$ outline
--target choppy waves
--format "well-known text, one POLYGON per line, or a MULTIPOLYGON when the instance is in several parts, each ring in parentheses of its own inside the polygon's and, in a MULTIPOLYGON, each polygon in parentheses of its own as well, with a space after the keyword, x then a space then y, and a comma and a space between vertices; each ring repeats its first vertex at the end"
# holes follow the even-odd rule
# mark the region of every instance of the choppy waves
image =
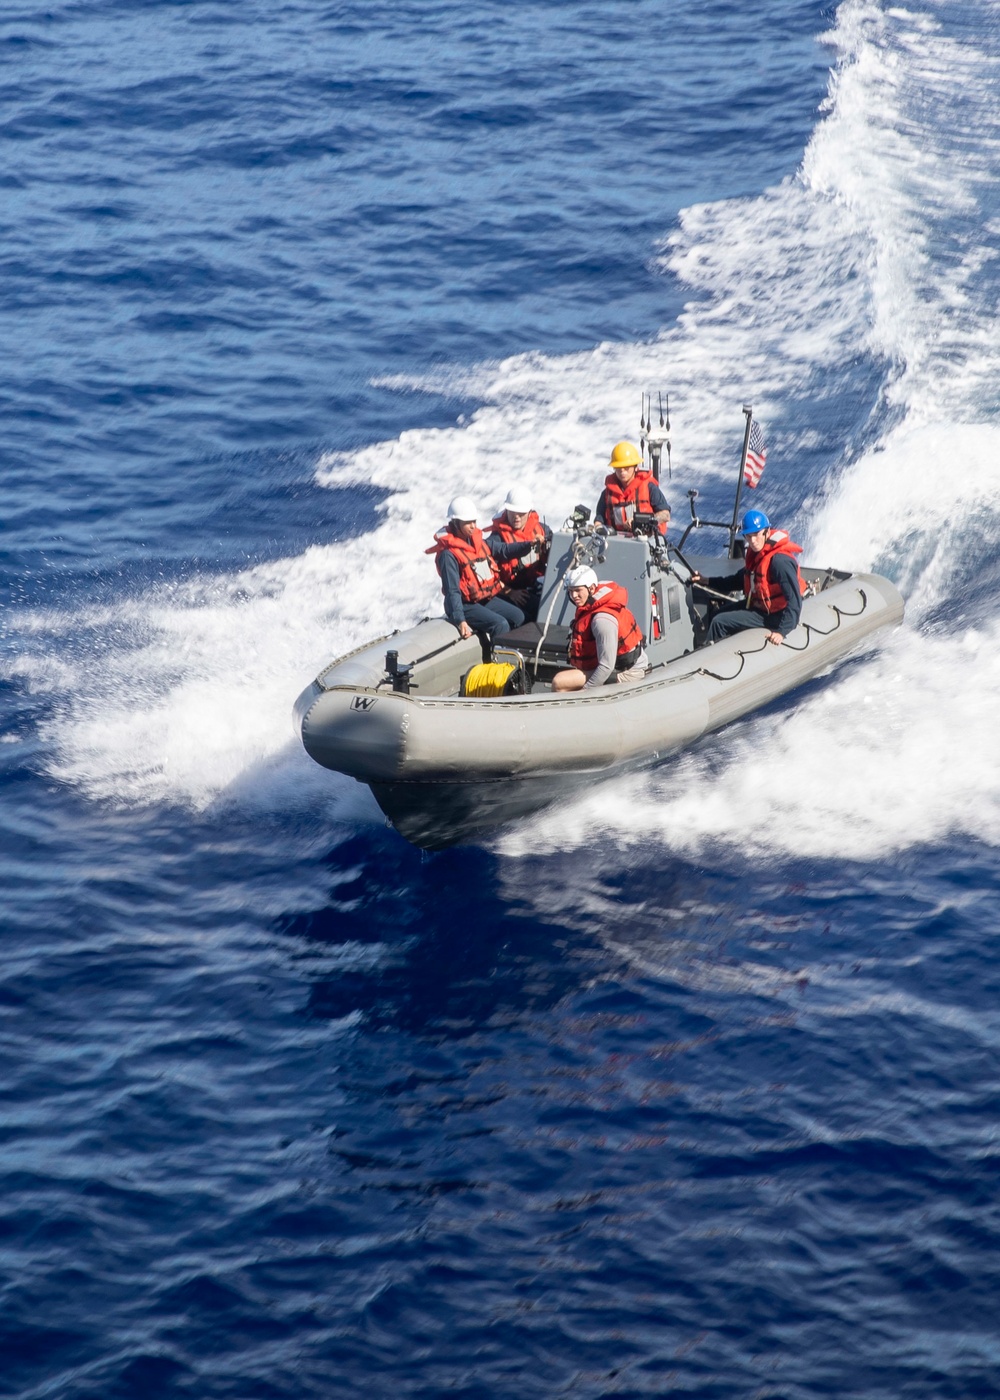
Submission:
POLYGON ((436 579, 423 553, 449 495, 471 490, 491 512, 512 479, 527 484, 550 521, 594 495, 606 446, 633 425, 639 386, 669 385, 674 405, 674 492, 694 482, 723 498, 731 476, 740 400, 751 396, 773 439, 761 502, 792 524, 817 562, 885 570, 908 596, 908 627, 878 656, 776 717, 763 717, 713 741, 714 749, 555 816, 508 842, 586 840, 620 802, 672 846, 718 837, 742 843, 745 795, 775 772, 787 776, 792 850, 864 856, 962 830, 1000 840, 998 779, 980 761, 1000 678, 989 661, 1000 635, 991 607, 1000 487, 992 386, 999 363, 992 171, 999 131, 994 56, 946 29, 947 10, 903 11, 847 0, 828 39, 837 54, 827 105, 796 176, 752 199, 693 206, 662 246, 662 267, 691 290, 682 316, 650 343, 605 345, 571 356, 525 355, 425 381, 430 390, 448 383, 482 405, 450 429, 417 429, 356 452, 325 454, 315 469, 325 487, 377 484, 389 493, 373 532, 230 577, 211 577, 139 597, 100 617, 24 617, 25 656, 14 669, 36 682, 44 669, 57 698, 45 737, 55 750, 51 773, 102 800, 210 805, 219 799, 313 803, 326 778, 311 771, 289 732, 289 702, 326 656, 438 609, 436 579), (101 662, 69 645, 55 675, 46 667, 54 636, 70 632, 100 637, 101 662), (960 753, 947 736, 966 736, 960 753))
POLYGON ((239 4, 63 0, 0 19, 4 55, 20 73, 8 138, 12 256, 3 303, 23 353, 4 382, 13 446, 0 629, 3 1122, 2 1388, 28 1400, 485 1395, 523 1400, 613 1395, 968 1397, 996 1394, 997 859, 997 624, 995 18, 985 0, 892 9, 846 0, 828 37, 829 101, 813 123, 827 72, 812 43, 819 7, 764 0, 750 7, 637 4, 239 4), (908 595, 908 624, 877 647, 662 767, 514 828, 490 845, 425 856, 386 831, 365 790, 308 762, 289 723, 292 698, 330 655, 438 607, 435 575, 422 549, 459 486, 492 508, 513 478, 529 483, 550 520, 594 494, 609 443, 634 426, 640 386, 672 391, 676 509, 693 484, 711 513, 729 503, 744 397, 753 399, 772 446, 760 502, 806 542, 813 559, 889 571, 908 595), (464 311, 515 267, 519 292, 473 336, 464 311), (564 339, 531 338, 557 303, 590 298, 564 339), (653 287, 656 314, 615 333, 635 247, 632 307, 653 287), (680 186, 690 191, 619 240, 613 224, 680 186), (485 356, 503 324, 553 353, 485 356), (366 397, 340 381, 357 350, 356 379, 378 372, 396 386, 366 397), (670 81, 640 84, 635 55, 648 38, 670 81), (594 154, 630 175, 608 193, 594 154), (380 182, 365 179, 375 149, 387 151, 380 182))

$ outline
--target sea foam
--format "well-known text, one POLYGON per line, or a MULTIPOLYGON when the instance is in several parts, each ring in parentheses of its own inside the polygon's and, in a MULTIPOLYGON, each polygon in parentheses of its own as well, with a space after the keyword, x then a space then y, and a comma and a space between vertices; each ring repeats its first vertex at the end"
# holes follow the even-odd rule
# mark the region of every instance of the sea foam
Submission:
MULTIPOLYGON (((747 849, 746 806, 779 775, 787 819, 777 832, 765 823, 750 845, 865 857, 960 829, 1000 840, 996 811, 1000 784, 981 757, 1000 690, 993 625, 981 586, 983 549, 995 551, 1000 469, 991 393, 998 366, 989 168, 998 141, 995 59, 944 34, 936 17, 846 0, 827 39, 838 50, 829 97, 798 174, 757 198, 690 207, 658 252, 663 269, 690 287, 691 297, 679 319, 648 344, 606 344, 569 356, 524 355, 454 372, 479 409, 449 428, 414 430, 355 452, 323 455, 315 468, 321 486, 375 483, 391 491, 372 533, 228 576, 193 579, 85 616, 22 615, 13 621, 27 641, 15 670, 56 695, 47 732, 53 776, 112 803, 176 802, 203 809, 228 801, 332 808, 364 821, 350 785, 308 763, 290 729, 290 702, 329 656, 440 610, 437 576, 424 552, 452 494, 472 493, 490 515, 513 480, 529 486, 540 512, 557 525, 577 499, 593 504, 609 444, 634 428, 638 386, 669 384, 682 410, 672 425, 677 487, 730 479, 742 397, 752 397, 763 422, 781 422, 786 401, 814 394, 863 355, 882 365, 883 391, 868 424, 851 424, 851 441, 823 484, 797 482, 792 454, 773 456, 760 498, 783 493, 800 508, 788 522, 816 562, 887 570, 909 598, 908 626, 879 655, 778 717, 750 719, 663 770, 597 791, 501 838, 505 852, 637 833, 678 848, 720 839, 747 849), (69 636, 56 679, 46 667, 52 637, 69 636), (970 541, 977 547, 979 569, 966 562, 970 541), (964 617, 952 605, 965 592, 964 617)), ((439 376, 403 386, 439 388, 439 376)))

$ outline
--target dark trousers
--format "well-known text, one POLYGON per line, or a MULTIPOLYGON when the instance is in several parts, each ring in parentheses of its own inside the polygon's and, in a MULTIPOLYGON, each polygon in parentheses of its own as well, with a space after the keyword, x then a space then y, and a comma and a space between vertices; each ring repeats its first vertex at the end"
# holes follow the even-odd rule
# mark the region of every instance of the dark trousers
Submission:
POLYGON ((489 659, 489 649, 513 627, 520 627, 524 621, 524 614, 519 608, 499 597, 495 597, 483 604, 464 604, 464 619, 480 637, 483 647, 484 659, 489 659))
POLYGON ((524 621, 533 621, 537 619, 541 593, 540 588, 533 586, 524 588, 512 587, 507 588, 502 596, 502 600, 509 603, 522 612, 524 621))
POLYGON ((784 615, 784 610, 769 615, 747 609, 738 605, 721 608, 711 621, 705 639, 707 645, 743 630, 759 629, 778 630, 778 625, 784 615))

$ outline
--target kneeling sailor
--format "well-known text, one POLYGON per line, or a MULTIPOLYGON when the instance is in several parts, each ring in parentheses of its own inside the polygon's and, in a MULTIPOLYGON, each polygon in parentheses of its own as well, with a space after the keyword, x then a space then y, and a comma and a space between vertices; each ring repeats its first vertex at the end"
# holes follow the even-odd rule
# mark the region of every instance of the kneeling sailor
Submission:
POLYGON ((706 645, 745 629, 767 629, 767 642, 778 646, 797 626, 801 617, 802 598, 806 589, 796 560, 803 550, 782 530, 772 528, 766 514, 759 510, 749 510, 743 516, 742 527, 746 548, 743 573, 704 578, 697 572, 692 572, 691 581, 719 592, 733 592, 740 580, 744 596, 743 602, 722 606, 710 623, 705 640, 706 645))
POLYGON ((533 507, 530 494, 523 486, 515 485, 510 488, 501 510, 492 522, 492 531, 487 541, 498 563, 503 586, 503 597, 523 611, 528 622, 537 618, 542 583, 552 537, 552 530, 541 521, 533 507), (528 546, 519 557, 502 558, 498 551, 499 545, 522 544, 528 546))
POLYGON ((570 669, 557 672, 552 683, 552 690, 560 693, 597 688, 609 682, 624 683, 641 679, 649 669, 648 657, 644 649, 642 634, 634 616, 627 606, 628 596, 625 588, 612 581, 600 581, 592 568, 584 565, 568 570, 564 583, 576 613, 571 629, 569 648, 570 669))
POLYGON ((461 637, 469 638, 475 630, 488 647, 511 628, 520 626, 525 620, 523 611, 500 596, 503 586, 496 555, 511 557, 504 551, 528 552, 529 544, 501 545, 499 551, 490 548, 477 526, 478 508, 470 497, 459 496, 448 507, 448 524, 435 535, 435 543, 425 552, 433 555, 442 584, 446 617, 457 627, 461 637))

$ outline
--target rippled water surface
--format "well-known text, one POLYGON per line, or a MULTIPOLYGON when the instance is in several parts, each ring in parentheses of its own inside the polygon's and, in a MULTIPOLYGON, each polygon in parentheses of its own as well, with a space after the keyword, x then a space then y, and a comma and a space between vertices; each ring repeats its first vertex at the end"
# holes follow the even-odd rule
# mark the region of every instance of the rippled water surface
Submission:
POLYGON ((677 0, 434 0, 430 3, 11 0, 0 15, 3 497, 0 527, 1 1394, 38 1400, 319 1397, 973 1397, 1000 1389, 998 1219, 1000 783, 995 718, 1000 700, 997 191, 999 23, 988 0, 680 5, 677 0), (477 845, 424 857, 387 830, 367 791, 308 762, 290 726, 294 697, 331 656, 438 608, 425 546, 459 489, 492 507, 518 479, 552 521, 596 494, 608 445, 635 430, 639 391, 652 385, 671 391, 675 511, 694 485, 709 515, 728 505, 745 399, 753 400, 771 447, 759 503, 803 541, 810 561, 887 572, 907 596, 907 624, 873 650, 652 772, 602 787, 477 845))

